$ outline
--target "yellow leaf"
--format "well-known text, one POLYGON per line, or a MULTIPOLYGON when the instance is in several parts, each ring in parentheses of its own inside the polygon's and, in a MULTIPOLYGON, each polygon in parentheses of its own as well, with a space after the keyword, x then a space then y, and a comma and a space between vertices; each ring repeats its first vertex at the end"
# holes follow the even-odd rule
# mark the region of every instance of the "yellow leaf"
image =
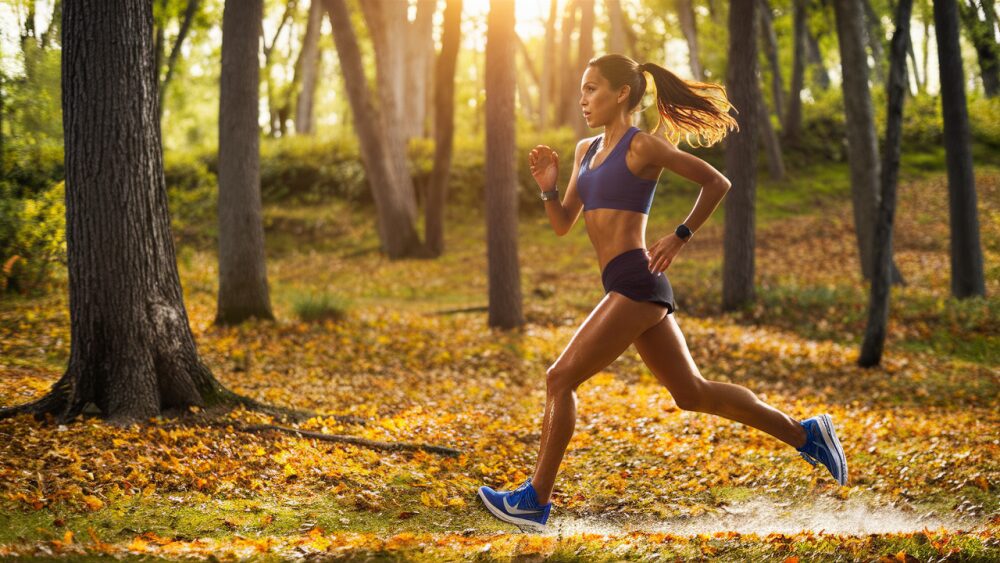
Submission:
POLYGON ((83 501, 87 504, 88 508, 93 511, 96 511, 104 507, 104 502, 98 498, 92 495, 87 495, 83 497, 83 501))

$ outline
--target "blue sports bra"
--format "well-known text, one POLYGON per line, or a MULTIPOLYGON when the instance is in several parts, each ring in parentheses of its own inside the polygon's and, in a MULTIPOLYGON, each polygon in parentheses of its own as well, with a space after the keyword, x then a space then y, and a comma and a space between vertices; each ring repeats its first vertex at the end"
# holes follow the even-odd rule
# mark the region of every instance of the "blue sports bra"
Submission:
POLYGON ((654 195, 657 181, 638 177, 627 167, 625 155, 632 139, 639 129, 633 126, 625 134, 602 163, 595 169, 590 169, 590 162, 596 152, 600 137, 591 144, 581 163, 580 171, 577 178, 577 188, 584 207, 584 211, 601 208, 635 211, 648 215, 654 195))

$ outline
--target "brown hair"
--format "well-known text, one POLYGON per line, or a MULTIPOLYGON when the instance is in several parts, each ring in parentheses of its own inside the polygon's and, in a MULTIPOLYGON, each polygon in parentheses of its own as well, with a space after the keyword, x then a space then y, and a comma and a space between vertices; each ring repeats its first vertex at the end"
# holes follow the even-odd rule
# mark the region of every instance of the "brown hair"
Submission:
POLYGON ((657 133, 662 127, 664 136, 675 145, 679 143, 682 137, 692 146, 709 146, 722 140, 732 128, 738 130, 738 125, 734 117, 729 114, 729 109, 737 110, 728 100, 724 85, 683 80, 664 68, 652 63, 639 64, 628 56, 609 54, 589 60, 588 66, 596 67, 615 89, 626 85, 631 86, 628 107, 630 112, 637 108, 647 88, 646 71, 652 76, 656 93, 656 105, 659 116, 657 127, 651 133, 657 133))

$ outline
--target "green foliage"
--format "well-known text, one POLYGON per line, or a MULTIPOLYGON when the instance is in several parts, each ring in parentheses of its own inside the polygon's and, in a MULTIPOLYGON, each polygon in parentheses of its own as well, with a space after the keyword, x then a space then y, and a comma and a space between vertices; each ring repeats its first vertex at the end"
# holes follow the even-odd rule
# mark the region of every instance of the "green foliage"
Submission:
POLYGON ((64 183, 60 182, 47 190, 32 196, 20 198, 7 193, 7 189, 0 183, 0 290, 15 291, 23 293, 40 288, 50 278, 52 265, 56 263, 66 264, 64 183))
POLYGON ((327 292, 317 293, 297 293, 293 295, 293 308, 298 318, 305 322, 328 320, 337 321, 343 319, 350 305, 349 300, 327 292))
POLYGON ((289 201, 312 203, 331 197, 341 198, 350 201, 370 201, 370 191, 367 187, 355 140, 346 138, 320 140, 312 137, 291 136, 279 139, 266 139, 262 141, 260 163, 262 199, 266 202, 289 201))

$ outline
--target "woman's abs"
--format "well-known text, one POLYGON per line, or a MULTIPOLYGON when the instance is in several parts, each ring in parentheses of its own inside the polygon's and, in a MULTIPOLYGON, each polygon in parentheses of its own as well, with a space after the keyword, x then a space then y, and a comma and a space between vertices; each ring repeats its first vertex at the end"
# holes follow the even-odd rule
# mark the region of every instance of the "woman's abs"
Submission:
POLYGON ((623 252, 636 248, 646 248, 644 234, 648 216, 638 212, 602 208, 583 212, 588 235, 596 251, 601 271, 609 261, 623 252))

